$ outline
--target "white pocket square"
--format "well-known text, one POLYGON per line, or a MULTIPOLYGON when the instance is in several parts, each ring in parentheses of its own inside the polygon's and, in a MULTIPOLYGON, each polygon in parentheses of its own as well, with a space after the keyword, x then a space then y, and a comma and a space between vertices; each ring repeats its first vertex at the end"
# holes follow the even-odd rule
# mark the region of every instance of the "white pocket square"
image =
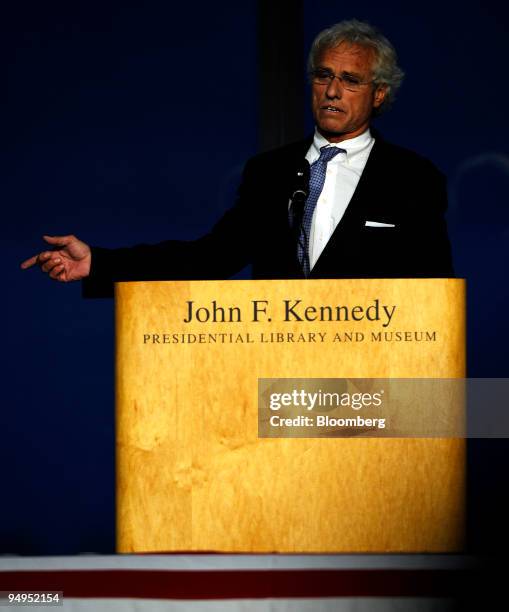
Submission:
POLYGON ((379 227, 383 228, 387 227, 390 228, 395 227, 395 224, 386 223, 373 221, 365 221, 365 226, 370 227, 379 227))

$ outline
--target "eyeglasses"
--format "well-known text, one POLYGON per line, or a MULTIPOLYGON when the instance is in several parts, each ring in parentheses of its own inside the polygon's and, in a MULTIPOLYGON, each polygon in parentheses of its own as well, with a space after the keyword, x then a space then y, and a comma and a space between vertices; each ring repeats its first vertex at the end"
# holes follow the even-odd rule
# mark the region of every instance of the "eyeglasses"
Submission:
POLYGON ((320 85, 330 85, 336 77, 345 89, 351 91, 359 91, 363 85, 370 84, 374 82, 373 80, 367 81, 362 81, 357 77, 344 72, 339 75, 336 75, 328 69, 322 68, 318 68, 310 72, 310 75, 312 82, 320 85))

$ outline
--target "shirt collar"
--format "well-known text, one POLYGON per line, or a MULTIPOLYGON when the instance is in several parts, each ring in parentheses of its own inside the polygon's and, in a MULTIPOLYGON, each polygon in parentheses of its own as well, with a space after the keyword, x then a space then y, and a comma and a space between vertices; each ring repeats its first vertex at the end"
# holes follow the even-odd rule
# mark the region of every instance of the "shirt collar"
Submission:
MULTIPOLYGON (((352 157, 369 149, 374 139, 369 129, 358 136, 338 143, 331 143, 315 129, 313 142, 306 156, 310 164, 318 159, 320 155, 320 149, 325 146, 331 146, 338 147, 346 151, 346 158, 351 160, 352 157)), ((338 156, 334 159, 337 159, 341 156, 338 156)))

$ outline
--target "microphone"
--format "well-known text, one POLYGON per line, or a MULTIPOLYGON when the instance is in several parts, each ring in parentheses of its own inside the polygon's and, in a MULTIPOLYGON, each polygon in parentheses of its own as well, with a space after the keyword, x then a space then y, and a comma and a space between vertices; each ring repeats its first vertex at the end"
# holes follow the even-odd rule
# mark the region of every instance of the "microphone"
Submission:
POLYGON ((294 174, 292 194, 290 198, 290 216, 292 228, 296 238, 298 238, 303 217, 305 203, 309 194, 310 167, 309 162, 304 158, 297 167, 294 174))

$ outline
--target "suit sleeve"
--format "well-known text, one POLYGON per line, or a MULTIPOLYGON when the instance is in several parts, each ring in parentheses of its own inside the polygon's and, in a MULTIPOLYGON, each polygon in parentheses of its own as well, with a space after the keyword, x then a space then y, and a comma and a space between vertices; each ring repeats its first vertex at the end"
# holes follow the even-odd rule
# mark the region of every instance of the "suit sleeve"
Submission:
POLYGON ((82 281, 82 292, 84 297, 113 297, 113 286, 116 281, 173 280, 209 280, 229 278, 251 262, 254 233, 252 218, 256 198, 254 186, 256 181, 253 175, 252 164, 248 162, 244 170, 235 205, 219 220, 208 234, 193 241, 170 240, 151 245, 143 244, 126 248, 111 249, 92 247, 92 261, 90 276, 82 281))
POLYGON ((420 185, 419 202, 417 217, 413 216, 411 221, 414 229, 407 234, 409 239, 406 251, 410 256, 407 265, 412 268, 408 270, 415 276, 433 278, 446 277, 454 277, 451 249, 445 218, 447 204, 446 177, 429 162, 429 171, 425 173, 420 185))

